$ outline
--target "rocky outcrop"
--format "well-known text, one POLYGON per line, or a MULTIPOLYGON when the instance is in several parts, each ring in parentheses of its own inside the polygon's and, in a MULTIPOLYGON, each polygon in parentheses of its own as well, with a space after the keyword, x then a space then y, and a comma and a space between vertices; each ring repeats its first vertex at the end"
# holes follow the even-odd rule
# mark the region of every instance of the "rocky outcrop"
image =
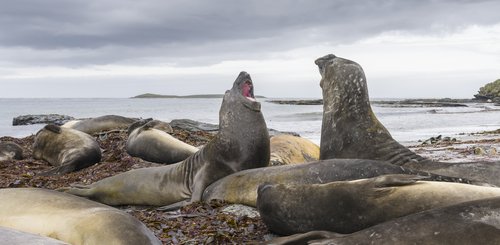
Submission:
POLYGON ((475 98, 481 100, 490 100, 494 102, 499 103, 500 101, 500 78, 495 81, 487 84, 479 89, 478 94, 474 95, 475 98))
POLYGON ((67 115, 53 114, 43 114, 39 115, 24 115, 18 116, 13 119, 13 126, 21 125, 42 124, 55 124, 60 126, 67 122, 71 120, 75 120, 76 119, 72 117, 67 115))

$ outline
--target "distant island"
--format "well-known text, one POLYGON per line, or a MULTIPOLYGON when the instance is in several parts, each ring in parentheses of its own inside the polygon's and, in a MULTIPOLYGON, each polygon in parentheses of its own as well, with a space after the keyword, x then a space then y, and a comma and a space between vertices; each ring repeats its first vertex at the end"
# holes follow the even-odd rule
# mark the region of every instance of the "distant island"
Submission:
MULTIPOLYGON (((223 98, 224 94, 207 94, 187 95, 183 96, 175 95, 164 95, 148 93, 144 93, 146 94, 143 94, 132 97, 130 98, 223 98)), ((263 96, 254 96, 257 98, 266 98, 263 96)))

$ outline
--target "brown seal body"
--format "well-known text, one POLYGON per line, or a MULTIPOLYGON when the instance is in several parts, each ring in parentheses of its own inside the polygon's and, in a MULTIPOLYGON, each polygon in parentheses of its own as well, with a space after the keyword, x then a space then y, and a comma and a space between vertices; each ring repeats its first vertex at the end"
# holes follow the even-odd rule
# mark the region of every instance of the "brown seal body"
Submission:
POLYGON ((382 125, 373 112, 369 100, 366 78, 363 70, 360 65, 352 61, 330 54, 320 58, 315 61, 319 68, 322 78, 320 84, 322 88, 324 101, 320 148, 320 159, 343 158, 356 158, 388 161, 393 164, 444 175, 467 178, 500 186, 500 179, 498 175, 500 168, 500 162, 449 163, 432 161, 416 154, 393 139, 387 129, 382 125))
POLYGON ((266 184, 259 187, 258 193, 257 206, 262 219, 268 228, 273 232, 278 234, 287 235, 318 230, 326 230, 345 234, 355 232, 380 223, 396 218, 430 209, 442 207, 468 201, 494 197, 500 197, 500 188, 479 186, 466 184, 431 181, 421 181, 422 176, 402 175, 383 175, 374 178, 332 182, 324 184, 296 185, 281 184, 277 185, 270 185, 266 184))
POLYGON ((47 125, 38 132, 37 132, 33 146, 33 157, 36 159, 42 159, 57 167, 43 174, 63 174, 78 170, 92 165, 99 162, 101 159, 101 150, 97 142, 89 135, 80 131, 68 128, 61 127, 54 125, 47 125))
POLYGON ((433 180, 449 181, 454 182, 472 183, 464 179, 435 175, 424 172, 412 170, 380 161, 361 159, 331 159, 309 163, 292 165, 276 166, 246 170, 232 174, 221 179, 206 188, 203 195, 203 200, 207 201, 215 199, 222 200, 231 203, 243 204, 249 206, 255 207, 257 200, 257 191, 259 186, 263 184, 320 184, 335 181, 353 180, 357 179, 373 177, 386 174, 404 174, 426 176, 433 180))
POLYGON ((286 134, 280 134, 275 136, 271 137, 270 142, 271 155, 270 166, 279 165, 294 164, 310 162, 319 160, 319 156, 320 148, 310 140, 300 137, 292 135, 286 134))
POLYGON ((16 229, 21 231, 43 235, 72 244, 162 244, 147 227, 134 217, 120 210, 82 198, 71 195, 50 190, 33 188, 14 188, 10 189, 0 189, 0 226, 16 229))
POLYGON ((22 147, 17 144, 13 142, 0 142, 0 161, 13 160, 22 160, 23 158, 23 151, 22 147))
POLYGON ((192 155, 199 150, 198 149, 175 138, 168 133, 172 133, 172 129, 167 123, 155 120, 152 120, 139 127, 136 128, 131 131, 127 140, 126 147, 127 153, 133 156, 138 157, 147 161, 166 164, 176 163, 181 161, 192 155))
POLYGON ((323 245, 331 244, 340 245, 365 244, 402 245, 424 244, 427 245, 439 245, 446 244, 463 245, 478 244, 493 245, 500 244, 500 197, 482 199, 429 210, 413 214, 388 221, 351 234, 344 235, 336 233, 324 231, 314 231, 303 234, 298 234, 287 237, 277 238, 265 244, 282 245, 300 244, 323 245))
POLYGON ((226 92, 219 113, 219 121, 220 129, 217 135, 200 150, 182 162, 160 167, 133 170, 107 178, 87 186, 74 187, 65 189, 69 193, 90 198, 111 205, 133 204, 152 205, 171 205, 167 208, 175 208, 195 201, 199 201, 205 188, 215 181, 232 173, 246 169, 267 166, 269 161, 269 137, 264 118, 260 110, 260 104, 253 97, 253 86, 250 76, 245 72, 241 72, 234 83, 232 89, 226 92))
POLYGON ((116 115, 107 115, 83 120, 71 121, 61 126, 74 129, 84 132, 88 134, 93 134, 106 131, 115 130, 124 130, 128 128, 132 124, 139 120, 138 119, 125 117, 116 115))

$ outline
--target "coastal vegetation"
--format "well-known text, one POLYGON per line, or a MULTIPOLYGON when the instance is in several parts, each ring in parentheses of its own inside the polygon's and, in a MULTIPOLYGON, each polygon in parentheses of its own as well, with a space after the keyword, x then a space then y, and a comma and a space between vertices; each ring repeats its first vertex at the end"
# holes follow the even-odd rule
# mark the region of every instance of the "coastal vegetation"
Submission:
POLYGON ((474 95, 477 99, 488 100, 497 101, 495 102, 500 102, 500 78, 495 81, 487 84, 479 89, 478 94, 474 95))

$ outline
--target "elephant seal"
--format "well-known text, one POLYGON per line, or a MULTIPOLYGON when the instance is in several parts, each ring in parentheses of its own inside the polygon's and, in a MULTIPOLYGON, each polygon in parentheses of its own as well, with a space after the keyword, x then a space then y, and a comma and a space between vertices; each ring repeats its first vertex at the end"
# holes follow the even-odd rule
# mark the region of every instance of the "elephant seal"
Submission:
POLYGON ((22 147, 17 144, 13 142, 0 142, 0 161, 13 160, 22 160, 23 158, 23 151, 22 147))
POLYGON ((48 162, 52 165, 57 167, 42 174, 43 175, 58 175, 67 173, 85 168, 101 161, 101 150, 97 142, 89 135, 80 131, 49 124, 36 133, 33 148, 33 157, 36 159, 42 159, 48 162))
POLYGON ((322 89, 324 102, 320 146, 320 159, 343 158, 355 158, 381 160, 397 165, 443 175, 467 178, 500 186, 500 179, 497 175, 500 171, 500 162, 465 162, 457 163, 435 162, 416 154, 393 139, 389 132, 376 117, 370 105, 365 75, 361 66, 355 62, 329 54, 314 61, 318 66, 322 77, 320 84, 322 89))
POLYGON ((267 166, 270 158, 269 138, 266 124, 260 109, 260 103, 255 100, 253 92, 253 84, 249 74, 245 72, 241 72, 234 82, 232 89, 227 91, 224 96, 219 114, 220 129, 216 136, 200 150, 185 160, 171 165, 133 170, 104 179, 87 186, 76 186, 69 188, 61 189, 62 191, 96 200, 100 202, 112 205, 134 204, 141 205, 169 205, 163 209, 174 209, 192 202, 201 200, 204 189, 213 182, 232 173, 246 169, 267 166))
POLYGON ((206 188, 203 195, 203 201, 207 201, 215 199, 222 200, 230 203, 243 204, 249 206, 256 207, 258 187, 262 184, 318 184, 336 181, 352 180, 373 177, 386 174, 403 174, 427 176, 433 180, 481 184, 462 179, 430 174, 425 172, 412 170, 380 161, 361 159, 329 159, 315 162, 293 165, 274 166, 247 170, 232 174, 221 179, 206 188))
POLYGON ((479 186, 457 183, 430 181, 421 181, 426 177, 409 175, 383 175, 378 177, 348 181, 339 181, 322 184, 291 185, 283 184, 274 185, 264 184, 258 188, 257 208, 263 221, 272 232, 283 235, 288 235, 318 230, 326 230, 345 234, 355 232, 374 225, 396 218, 430 209, 446 206, 468 201, 494 197, 500 197, 500 188, 479 186))
POLYGON ((286 134, 277 134, 279 135, 272 136, 270 140, 271 157, 270 162, 270 166, 281 165, 303 163, 315 161, 319 160, 319 146, 318 146, 309 140, 304 138, 292 135, 286 134))
POLYGON ((92 135, 100 132, 121 129, 126 129, 132 124, 139 120, 138 119, 130 118, 125 117, 116 115, 106 115, 102 116, 83 120, 75 120, 65 123, 62 127, 70 128, 78 130, 92 135))
POLYGON ((70 244, 48 237, 46 237, 35 234, 20 231, 13 229, 2 227, 0 227, 0 236, 2 240, 0 244, 9 244, 20 245, 25 244, 48 245, 68 245, 70 244))
POLYGON ((405 245, 416 244, 437 245, 448 244, 463 245, 478 244, 493 245, 500 244, 500 197, 482 199, 429 210, 413 214, 388 221, 365 229, 354 233, 345 235, 326 231, 314 231, 302 234, 298 234, 287 237, 282 237, 274 239, 265 243, 271 245, 284 245, 299 244, 322 245, 330 244, 341 245, 364 244, 405 245))
POLYGON ((126 149, 128 154, 135 157, 138 157, 144 160, 157 163, 170 164, 179 162, 183 160, 197 152, 198 148, 185 143, 171 136, 168 132, 173 133, 172 128, 167 123, 156 120, 151 120, 143 125, 132 130, 130 133, 126 143, 126 149))
POLYGON ((147 227, 134 217, 118 209, 85 199, 64 193, 45 189, 31 188, 12 188, 8 189, 0 189, 0 226, 51 237, 72 244, 162 244, 147 227))

